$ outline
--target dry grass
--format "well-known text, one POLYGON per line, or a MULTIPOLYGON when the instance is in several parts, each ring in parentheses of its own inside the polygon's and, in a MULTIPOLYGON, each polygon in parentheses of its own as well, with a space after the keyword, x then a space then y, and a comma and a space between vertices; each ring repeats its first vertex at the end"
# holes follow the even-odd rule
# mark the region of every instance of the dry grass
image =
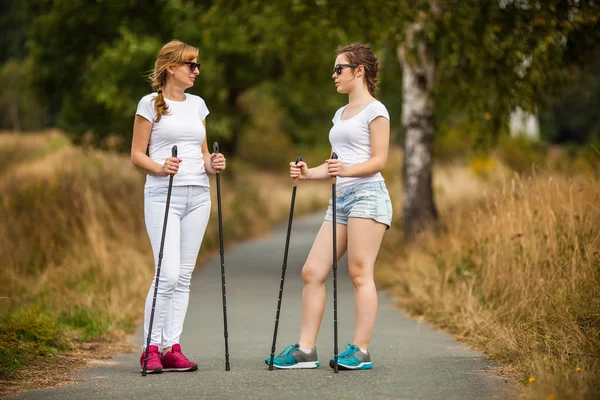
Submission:
MULTIPOLYGON (((592 398, 599 395, 600 357, 600 182, 596 175, 566 177, 559 174, 537 173, 524 178, 511 175, 496 159, 475 160, 468 169, 460 165, 446 165, 435 169, 434 182, 443 223, 441 233, 405 246, 401 230, 401 151, 392 149, 385 173, 396 213, 394 226, 386 235, 377 270, 377 280, 396 294, 402 306, 487 352, 493 358, 508 365, 505 371, 523 381, 526 395, 535 398, 592 398)), ((0 135, 0 248, 2 291, 0 298, 0 313, 6 317, 26 308, 33 321, 55 321, 62 331, 60 341, 70 351, 33 358, 37 370, 60 360, 67 371, 82 366, 71 358, 116 354, 110 343, 122 342, 142 316, 143 301, 152 277, 153 261, 143 222, 143 175, 132 166, 128 157, 72 147, 58 131, 36 135, 0 135)), ((255 172, 231 160, 229 170, 222 176, 225 240, 227 244, 265 234, 274 223, 287 220, 291 191, 285 167, 273 174, 255 172)), ((330 188, 327 181, 302 183, 297 194, 296 215, 325 208, 330 188)), ((30 367, 0 382, 0 391, 9 392, 55 384, 35 378, 30 367)), ((213 213, 200 256, 211 254, 218 248, 216 193, 213 179, 213 213)), ((10 337, 0 345, 15 345, 10 337)))
MULTIPOLYGON (((534 398, 597 398, 600 394, 600 181, 596 176, 565 176, 539 172, 526 177, 508 176, 499 184, 477 178, 464 169, 458 168, 451 181, 446 173, 438 171, 436 187, 445 188, 438 198, 443 224, 442 233, 437 236, 427 235, 405 247, 398 224, 386 237, 377 272, 377 280, 396 294, 401 306, 445 329, 483 350, 492 358, 507 365, 505 372, 519 379, 524 385, 524 396, 534 398)), ((400 210, 402 204, 396 203, 395 210, 400 210)))
POLYGON ((125 340, 118 342, 111 340, 98 340, 79 343, 70 351, 62 353, 49 360, 43 357, 39 357, 31 360, 26 369, 19 370, 11 379, 0 381, 0 396, 13 396, 25 391, 65 386, 76 383, 73 373, 89 366, 105 363, 105 359, 111 358, 117 355, 135 350, 131 344, 131 340, 125 340))
MULTIPOLYGON (((67 360, 88 343, 100 340, 107 344, 120 342, 142 318, 144 300, 153 275, 153 258, 143 219, 143 195, 144 175, 133 167, 128 157, 100 151, 73 147, 58 131, 24 136, 9 134, 0 135, 0 159, 11 159, 0 168, 0 259, 4 260, 0 273, 3 288, 0 297, 0 313, 5 321, 0 324, 0 354, 3 366, 0 370, 0 390, 14 390, 17 381, 29 383, 31 388, 47 384, 22 371, 15 376, 14 372, 18 365, 13 356, 27 348, 32 352, 25 361, 40 364, 57 362, 57 358, 67 360), (34 326, 48 324, 40 333, 51 346, 24 346, 23 338, 28 334, 18 326, 24 321, 34 326)), ((221 178, 225 245, 263 235, 274 224, 283 221, 288 216, 291 188, 284 169, 280 176, 262 174, 238 167, 232 166, 221 178)), ((320 186, 312 183, 302 187, 302 201, 297 201, 296 215, 308 212, 317 204, 325 208, 328 190, 312 190, 320 186)), ((199 260, 219 249, 216 197, 216 185, 212 177, 213 215, 209 224, 199 260)))

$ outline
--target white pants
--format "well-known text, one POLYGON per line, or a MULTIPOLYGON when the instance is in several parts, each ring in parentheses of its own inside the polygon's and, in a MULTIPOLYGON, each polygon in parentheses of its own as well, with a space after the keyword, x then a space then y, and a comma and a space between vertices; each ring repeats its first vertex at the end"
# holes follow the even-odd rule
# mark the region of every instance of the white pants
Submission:
MULTIPOLYGON (((156 302, 150 344, 165 348, 178 343, 182 332, 189 300, 190 283, 192 274, 210 215, 211 204, 209 187, 200 186, 173 186, 172 190, 156 302)), ((144 348, 146 344, 150 320, 164 219, 168 187, 145 189, 145 222, 155 259, 155 274, 146 300, 144 324, 144 348)))

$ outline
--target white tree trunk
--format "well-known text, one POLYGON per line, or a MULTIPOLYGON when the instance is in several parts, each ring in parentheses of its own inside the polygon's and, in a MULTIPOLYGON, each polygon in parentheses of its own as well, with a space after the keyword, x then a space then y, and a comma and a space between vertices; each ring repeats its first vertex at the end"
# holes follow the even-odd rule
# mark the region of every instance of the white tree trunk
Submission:
POLYGON ((404 184, 403 205, 404 228, 407 238, 411 238, 415 234, 432 226, 437 219, 438 214, 435 206, 432 182, 434 124, 434 103, 432 92, 436 69, 435 57, 420 34, 423 28, 421 23, 413 23, 407 26, 406 41, 398 46, 397 53, 403 69, 403 104, 402 121, 405 137, 405 150, 403 166, 403 180, 404 184))
POLYGON ((530 140, 539 140, 540 136, 540 132, 539 121, 537 115, 526 111, 520 108, 517 108, 511 113, 509 121, 510 132, 512 137, 523 136, 530 140))

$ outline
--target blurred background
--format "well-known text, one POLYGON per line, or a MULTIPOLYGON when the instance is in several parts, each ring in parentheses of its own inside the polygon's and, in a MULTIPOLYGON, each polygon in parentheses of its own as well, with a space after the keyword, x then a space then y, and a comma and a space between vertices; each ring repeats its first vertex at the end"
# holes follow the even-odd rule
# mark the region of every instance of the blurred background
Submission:
MULTIPOLYGON (((600 324, 600 112, 600 3, 594 0, 379 0, 356 2, 324 0, 258 1, 142 0, 1 0, 0 7, 0 259, 4 261, 0 274, 0 383, 8 393, 36 386, 27 371, 57 362, 56 355, 77 353, 82 358, 130 350, 123 342, 142 318, 142 303, 152 277, 152 259, 143 221, 143 174, 132 167, 129 158, 133 120, 138 99, 152 91, 147 77, 163 44, 175 38, 199 48, 200 75, 189 92, 203 97, 211 112, 207 120, 209 141, 217 141, 230 162, 223 180, 226 242, 262 235, 287 217, 289 202, 288 162, 300 155, 313 166, 329 156, 328 133, 335 110, 347 103, 347 97, 336 93, 331 76, 336 47, 354 42, 370 43, 380 62, 379 98, 391 114, 392 146, 384 174, 394 202, 394 226, 386 235, 378 263, 378 285, 393 292, 402 307, 478 347, 509 366, 505 372, 519 380, 527 394, 535 398, 592 397, 599 394, 600 324), (427 116, 416 132, 426 132, 430 195, 435 222, 415 232, 405 227, 402 171, 415 160, 404 157, 410 116, 427 116), (422 109, 402 99, 416 92, 424 101, 422 109)), ((329 194, 327 182, 310 182, 297 213, 323 212, 329 194)), ((213 217, 198 262, 219 246, 213 217)))
MULTIPOLYGON (((231 155, 240 156, 268 169, 287 159, 289 146, 328 146, 327 133, 333 112, 347 101, 333 90, 331 72, 337 46, 357 41, 371 43, 380 60, 381 73, 379 98, 391 111, 394 141, 402 144, 402 72, 397 52, 409 24, 419 20, 424 26, 424 38, 434 53, 437 72, 434 90, 436 117, 436 150, 440 153, 483 151, 497 138, 511 131, 510 116, 519 109, 534 114, 527 131, 544 142, 579 145, 599 138, 600 119, 597 115, 600 59, 598 47, 597 7, 594 1, 440 1, 436 2, 366 1, 351 7, 341 1, 298 1, 264 3, 256 1, 96 1, 4 0, 1 5, 0 76, 4 83, 0 89, 1 130, 27 132, 51 127, 63 130, 76 144, 86 141, 127 151, 130 144, 132 119, 138 99, 152 90, 146 78, 162 45, 175 37, 200 48, 201 77, 190 92, 203 96, 211 109, 210 138, 221 141, 231 155), (285 152, 273 152, 272 165, 257 157, 267 143, 285 152), (430 3, 437 3, 438 11, 430 9, 430 3)), ((519 131, 519 124, 512 123, 513 132, 519 131)))

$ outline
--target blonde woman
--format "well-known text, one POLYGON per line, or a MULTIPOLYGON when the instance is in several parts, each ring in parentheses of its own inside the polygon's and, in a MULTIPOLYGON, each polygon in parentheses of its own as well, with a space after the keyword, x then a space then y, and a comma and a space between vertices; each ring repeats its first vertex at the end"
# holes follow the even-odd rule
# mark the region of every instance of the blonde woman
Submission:
MULTIPOLYGON (((209 113, 203 98, 184 92, 192 86, 201 69, 197 59, 199 49, 175 40, 164 45, 157 58, 151 80, 154 93, 145 96, 139 101, 134 122, 131 156, 132 163, 147 173, 144 193, 145 223, 157 266, 170 175, 174 176, 153 325, 149 347, 143 351, 140 361, 142 366, 146 350, 148 354, 147 373, 159 373, 166 371, 193 371, 198 369, 197 363, 189 360, 182 352, 180 340, 188 304, 191 277, 209 218, 211 206, 208 173, 222 172, 226 167, 226 160, 222 154, 212 154, 208 151, 206 132, 206 117, 209 113), (172 157, 171 150, 175 144, 178 148, 178 157, 172 157)), ((146 300, 144 327, 144 338, 147 338, 155 283, 154 278, 146 300)))
MULTIPOLYGON (((348 96, 348 104, 337 110, 332 120, 333 124, 328 136, 333 150, 340 159, 329 159, 318 167, 309 168, 305 162, 290 163, 290 177, 301 179, 326 179, 337 177, 337 201, 336 208, 337 252, 338 259, 348 252, 349 273, 354 287, 355 330, 352 342, 347 344, 338 358, 338 369, 356 370, 373 368, 368 348, 378 308, 377 294, 373 276, 375 263, 384 233, 391 223, 392 215, 391 200, 381 173, 387 162, 390 130, 389 115, 385 106, 376 99, 378 72, 378 61, 368 45, 355 43, 344 47, 338 48, 332 76, 337 92, 348 96)), ((333 266, 332 244, 332 200, 302 271, 303 284, 301 327, 298 343, 287 346, 273 361, 274 367, 284 369, 317 368, 319 364, 315 345, 326 303, 325 280, 333 266)), ((335 368, 333 357, 328 364, 335 368)), ((265 363, 271 363, 268 356, 265 363)))

